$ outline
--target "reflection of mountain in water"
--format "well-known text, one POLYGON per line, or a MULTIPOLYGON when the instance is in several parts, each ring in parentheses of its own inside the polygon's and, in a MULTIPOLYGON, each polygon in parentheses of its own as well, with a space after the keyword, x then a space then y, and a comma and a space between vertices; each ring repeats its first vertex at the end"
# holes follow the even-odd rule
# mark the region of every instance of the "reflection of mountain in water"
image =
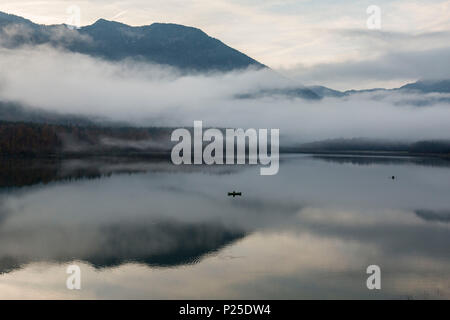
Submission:
POLYGON ((433 221, 449 223, 450 221, 450 210, 439 211, 422 209, 423 210, 416 210, 415 213, 417 216, 427 221, 433 221))
POLYGON ((65 171, 62 165, 62 162, 54 159, 37 159, 15 158, 2 158, 0 161, 0 165, 2 169, 0 172, 0 188, 4 188, 29 186, 43 183, 46 184, 54 181, 69 180, 83 178, 97 178, 102 176, 101 172, 93 166, 79 170, 78 168, 74 168, 71 170, 65 171))
MULTIPOLYGON (((130 262, 140 263, 152 266, 172 266, 195 263, 207 255, 245 236, 244 231, 222 227, 219 222, 194 221, 190 222, 170 220, 154 216, 131 218, 125 211, 118 220, 103 219, 99 216, 92 216, 92 221, 82 218, 81 222, 74 222, 70 217, 56 221, 52 219, 42 222, 44 215, 32 213, 25 224, 17 225, 16 220, 23 213, 19 210, 11 210, 6 206, 0 205, 0 273, 8 272, 33 262, 53 262, 62 263, 79 260, 89 263, 98 268, 115 266, 130 262)), ((207 170, 211 173, 220 174, 234 172, 228 167, 178 167, 171 164, 170 160, 160 159, 109 157, 108 158, 74 159, 19 159, 5 158, 0 160, 0 189, 5 197, 12 193, 10 188, 21 187, 20 195, 31 190, 28 186, 51 183, 60 181, 69 182, 74 180, 97 179, 117 174, 132 174, 148 172, 197 171, 207 170)), ((40 190, 48 190, 49 186, 43 186, 40 190)), ((134 210, 132 202, 129 210, 134 210)), ((149 211, 157 210, 149 206, 149 211)), ((80 202, 80 211, 83 206, 80 202)))
MULTIPOLYGON (((132 173, 181 171, 188 172, 206 171, 215 174, 227 174, 234 173, 242 167, 230 166, 176 166, 171 163, 170 159, 150 157, 102 157, 104 158, 74 159, 0 158, 0 188, 5 188, 29 186, 40 184, 45 184, 56 181, 66 181, 82 179, 95 179, 121 173, 134 174, 132 173)), ((402 165, 407 164, 434 167, 450 167, 449 159, 418 157, 390 157, 335 155, 312 155, 314 159, 341 164, 366 165, 379 164, 390 165, 395 164, 402 165)))
POLYGON ((86 159, 67 159, 13 158, 0 158, 0 188, 22 187, 40 184, 46 184, 58 181, 67 181, 83 179, 96 179, 122 173, 129 174, 152 172, 166 172, 177 171, 190 172, 207 171, 212 174, 229 174, 236 171, 238 167, 224 166, 176 166, 171 163, 170 159, 154 157, 153 155, 148 157, 144 156, 128 157, 109 157, 97 158, 93 157, 86 159))
POLYGON ((17 230, 10 232, 6 230, 0 233, 0 273, 9 272, 33 262, 48 262, 65 263, 76 260, 87 262, 97 268, 103 268, 116 266, 126 263, 141 263, 149 266, 166 267, 196 263, 209 254, 216 252, 222 248, 245 236, 244 232, 228 229, 218 225, 208 224, 187 224, 168 222, 149 222, 143 223, 135 222, 95 226, 91 225, 77 226, 48 226, 45 231, 40 227, 17 230))

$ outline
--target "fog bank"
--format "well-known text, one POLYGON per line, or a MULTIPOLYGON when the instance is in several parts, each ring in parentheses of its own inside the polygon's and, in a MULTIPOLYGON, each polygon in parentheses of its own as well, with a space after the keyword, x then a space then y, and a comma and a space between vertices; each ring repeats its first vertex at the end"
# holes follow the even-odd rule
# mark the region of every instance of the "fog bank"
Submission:
POLYGON ((0 49, 0 100, 17 102, 29 106, 57 112, 100 117, 115 121, 124 121, 137 126, 192 126, 194 120, 202 120, 207 127, 279 128, 282 136, 304 142, 324 139, 365 137, 369 138, 399 140, 450 139, 450 105, 439 97, 449 98, 444 95, 422 95, 418 97, 413 94, 392 93, 383 95, 376 93, 358 94, 343 98, 325 98, 317 101, 278 95, 239 99, 239 95, 270 89, 292 88, 301 86, 269 70, 250 70, 229 73, 183 74, 169 67, 130 61, 116 63, 108 62, 83 55, 65 52, 43 46, 17 49, 0 49), (419 107, 407 102, 416 98, 431 102, 419 107))

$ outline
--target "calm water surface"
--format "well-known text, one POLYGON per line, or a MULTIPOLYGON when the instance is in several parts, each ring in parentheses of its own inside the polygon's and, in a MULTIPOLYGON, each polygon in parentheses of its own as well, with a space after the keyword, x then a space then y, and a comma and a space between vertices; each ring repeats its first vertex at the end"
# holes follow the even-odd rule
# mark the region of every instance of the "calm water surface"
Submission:
POLYGON ((37 298, 89 299, 93 298, 158 299, 210 298, 249 299, 358 298, 369 299, 450 299, 450 161, 414 158, 291 155, 282 157, 279 174, 271 177, 259 175, 259 168, 254 166, 195 166, 177 167, 165 161, 122 161, 115 159, 52 161, 0 160, 0 299, 37 298), (366 288, 366 267, 373 264, 380 265, 382 273, 382 290, 372 292, 366 288), (66 267, 72 264, 80 266, 82 273, 82 289, 77 291, 66 290, 66 267), (230 198, 227 193, 234 190, 242 192, 242 197, 230 198))

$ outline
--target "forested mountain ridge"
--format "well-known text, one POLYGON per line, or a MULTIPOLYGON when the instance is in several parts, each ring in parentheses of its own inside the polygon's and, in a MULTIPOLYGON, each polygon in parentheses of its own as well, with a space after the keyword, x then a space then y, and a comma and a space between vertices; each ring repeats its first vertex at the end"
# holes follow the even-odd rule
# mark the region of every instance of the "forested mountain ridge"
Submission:
POLYGON ((136 27, 112 21, 101 19, 91 25, 77 29, 69 28, 65 25, 40 25, 20 17, 0 12, 0 35, 2 40, 0 45, 12 48, 28 45, 38 45, 47 44, 75 52, 114 61, 131 58, 153 63, 167 65, 188 71, 228 71, 250 67, 259 68, 265 68, 264 65, 237 50, 230 47, 219 40, 209 36, 200 29, 176 24, 162 23, 154 23, 150 25, 136 27))

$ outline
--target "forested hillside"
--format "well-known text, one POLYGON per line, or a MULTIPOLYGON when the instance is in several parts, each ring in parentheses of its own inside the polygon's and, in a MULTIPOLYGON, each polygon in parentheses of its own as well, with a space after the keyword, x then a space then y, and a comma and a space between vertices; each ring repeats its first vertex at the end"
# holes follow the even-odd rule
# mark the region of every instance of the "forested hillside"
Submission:
POLYGON ((163 152, 168 150, 170 146, 166 143, 169 141, 170 134, 168 129, 160 128, 109 127, 109 128, 89 126, 71 126, 16 122, 0 122, 0 155, 11 155, 34 156, 66 154, 94 154, 118 151, 124 152, 129 151, 163 152))

